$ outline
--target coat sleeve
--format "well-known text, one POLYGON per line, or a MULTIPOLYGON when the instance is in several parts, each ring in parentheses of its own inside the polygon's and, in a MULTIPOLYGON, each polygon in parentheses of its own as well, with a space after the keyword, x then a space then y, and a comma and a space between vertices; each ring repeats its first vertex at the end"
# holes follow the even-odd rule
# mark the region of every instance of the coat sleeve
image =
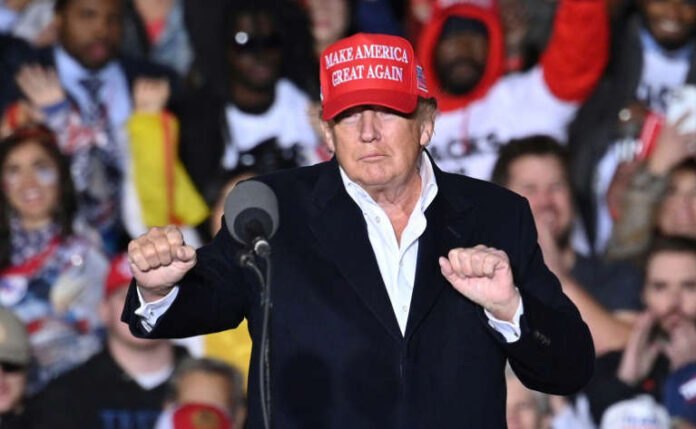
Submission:
POLYGON ((544 264, 541 252, 537 242, 537 236, 531 212, 526 202, 520 205, 517 252, 510 255, 515 283, 520 291, 524 308, 524 312, 520 320, 521 336, 517 342, 508 343, 501 339, 500 344, 504 348, 513 369, 524 385, 532 389, 552 394, 566 395, 576 392, 586 385, 592 375, 595 357, 592 339, 588 328, 574 304, 563 294, 559 281, 544 264))
POLYGON ((159 319, 151 331, 147 333, 141 323, 141 318, 134 312, 140 305, 134 280, 131 284, 121 317, 122 321, 129 324, 130 330, 135 336, 143 338, 180 338, 212 333, 234 328, 250 313, 252 298, 253 281, 250 273, 237 266, 235 257, 240 248, 234 242, 227 229, 223 227, 211 243, 197 250, 197 264, 186 275, 179 284, 179 292, 173 303, 159 319))
POLYGON ((609 50, 609 22, 606 3, 602 0, 563 0, 559 4, 549 44, 541 59, 545 80, 552 93, 561 100, 579 102, 584 101, 594 89, 602 75, 608 60, 609 50))

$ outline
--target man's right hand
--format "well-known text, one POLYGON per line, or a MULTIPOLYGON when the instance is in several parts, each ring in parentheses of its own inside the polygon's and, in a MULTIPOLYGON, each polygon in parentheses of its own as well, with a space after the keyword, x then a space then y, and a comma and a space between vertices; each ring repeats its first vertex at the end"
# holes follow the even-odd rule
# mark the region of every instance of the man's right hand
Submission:
POLYGON ((185 244, 180 230, 172 225, 164 227, 153 227, 146 233, 131 241, 128 246, 128 260, 135 279, 144 300, 149 302, 159 299, 168 294, 172 289, 196 263, 196 252, 192 247, 185 244))

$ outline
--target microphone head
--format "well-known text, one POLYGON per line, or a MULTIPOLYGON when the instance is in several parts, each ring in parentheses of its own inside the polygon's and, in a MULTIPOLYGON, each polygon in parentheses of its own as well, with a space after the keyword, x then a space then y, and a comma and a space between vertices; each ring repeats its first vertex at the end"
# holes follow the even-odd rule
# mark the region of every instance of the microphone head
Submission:
POLYGON ((226 226, 234 239, 243 244, 248 244, 254 237, 249 237, 249 231, 254 230, 268 239, 272 238, 278 227, 278 204, 276 196, 272 189, 264 183, 254 180, 247 180, 237 184, 229 193, 226 198, 224 213, 226 226))

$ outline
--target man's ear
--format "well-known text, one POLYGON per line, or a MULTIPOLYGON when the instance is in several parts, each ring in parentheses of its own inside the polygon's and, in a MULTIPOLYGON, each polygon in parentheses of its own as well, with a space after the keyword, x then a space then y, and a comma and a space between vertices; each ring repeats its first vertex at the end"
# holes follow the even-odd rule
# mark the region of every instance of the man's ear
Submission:
POLYGON ((419 142, 422 147, 425 147, 430 141, 433 135, 434 131, 434 116, 429 115, 421 120, 420 127, 420 140, 419 142))
POLYGON ((335 146, 334 135, 331 127, 327 121, 321 120, 320 122, 322 131, 324 138, 325 143, 331 152, 335 152, 335 146))

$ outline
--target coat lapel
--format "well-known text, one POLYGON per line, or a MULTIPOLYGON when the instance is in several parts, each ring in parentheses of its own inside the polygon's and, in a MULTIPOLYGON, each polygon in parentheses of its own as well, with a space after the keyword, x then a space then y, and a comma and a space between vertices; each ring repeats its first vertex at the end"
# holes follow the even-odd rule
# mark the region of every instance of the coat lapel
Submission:
POLYGON ((335 264, 344 277, 384 328, 399 342, 403 338, 399 327, 367 234, 367 228, 362 212, 346 192, 338 169, 338 165, 335 159, 324 166, 313 193, 315 211, 311 215, 310 227, 316 238, 322 253, 335 264))
POLYGON ((415 279, 405 337, 409 339, 423 321, 445 287, 451 287, 446 279, 442 276, 438 260, 440 256, 446 256, 451 249, 458 247, 465 247, 472 244, 471 240, 475 222, 475 210, 452 185, 448 179, 433 163, 438 185, 438 194, 426 211, 427 227, 419 241, 418 260, 415 279))

